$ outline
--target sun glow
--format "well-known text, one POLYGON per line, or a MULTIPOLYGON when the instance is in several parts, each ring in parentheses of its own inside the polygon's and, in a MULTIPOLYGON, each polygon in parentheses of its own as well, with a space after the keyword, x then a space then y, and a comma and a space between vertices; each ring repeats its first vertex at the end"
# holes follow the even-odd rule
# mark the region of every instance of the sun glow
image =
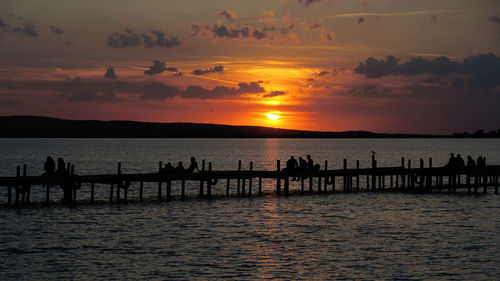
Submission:
POLYGON ((266 113, 267 118, 273 121, 278 120, 280 117, 281 116, 275 113, 266 113))

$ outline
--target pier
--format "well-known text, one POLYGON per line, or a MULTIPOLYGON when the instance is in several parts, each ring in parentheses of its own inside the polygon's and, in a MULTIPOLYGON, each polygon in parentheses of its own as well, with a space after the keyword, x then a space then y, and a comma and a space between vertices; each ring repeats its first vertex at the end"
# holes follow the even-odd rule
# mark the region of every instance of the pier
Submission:
POLYGON ((272 193, 278 196, 288 196, 292 194, 323 194, 339 192, 382 192, 421 193, 451 193, 458 192, 474 194, 487 193, 489 188, 498 194, 500 171, 500 165, 489 165, 471 170, 465 169, 453 169, 432 166, 432 158, 425 164, 422 158, 414 169, 410 160, 401 159, 401 165, 393 167, 379 167, 373 155, 370 168, 360 168, 360 162, 355 160, 355 168, 348 168, 347 159, 343 159, 343 168, 328 170, 328 161, 324 162, 322 169, 317 171, 303 170, 282 171, 280 159, 276 163, 276 170, 268 171, 253 170, 253 163, 249 162, 248 169, 243 171, 241 159, 238 163, 237 170, 227 171, 214 171, 210 162, 205 170, 205 160, 203 160, 200 172, 190 173, 161 173, 162 162, 159 162, 159 172, 153 173, 129 174, 122 173, 122 164, 117 162, 116 174, 81 175, 75 174, 75 167, 68 163, 68 174, 64 176, 27 176, 27 165, 17 166, 15 177, 0 177, 0 187, 7 188, 6 207, 21 207, 35 203, 48 205, 55 202, 54 197, 51 201, 51 189, 62 188, 63 198, 56 200, 65 204, 75 204, 79 202, 96 202, 96 189, 106 189, 108 203, 126 203, 132 200, 141 202, 147 200, 168 201, 175 198, 184 199, 190 197, 213 198, 224 196, 260 196, 265 195, 262 188, 263 179, 275 181, 275 189, 272 193), (144 198, 145 183, 155 185, 156 196, 152 198, 144 198), (32 203, 31 197, 32 192, 45 193, 44 200, 32 203), (214 194, 213 190, 216 185, 223 186, 224 194, 214 194), (138 188, 137 196, 131 199, 128 192, 132 188, 138 188), (199 188, 187 190, 186 184, 194 181, 199 188), (173 194, 172 188, 175 184, 180 194, 173 194), (296 178, 295 189, 291 188, 292 178, 296 178))

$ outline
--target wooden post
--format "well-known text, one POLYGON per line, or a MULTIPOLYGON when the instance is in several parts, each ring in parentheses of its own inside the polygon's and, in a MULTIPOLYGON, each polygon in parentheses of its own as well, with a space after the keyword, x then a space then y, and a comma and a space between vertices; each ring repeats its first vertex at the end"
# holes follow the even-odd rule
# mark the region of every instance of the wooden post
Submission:
MULTIPOLYGON (((116 199, 117 203, 120 203, 120 191, 122 187, 122 181, 120 176, 121 174, 121 162, 118 162, 117 167, 118 181, 116 195, 116 199)), ((161 169, 161 164, 160 165, 160 171, 161 169)), ((161 161, 159 162, 161 163, 161 161)))
MULTIPOLYGON (((203 179, 200 179, 199 193, 199 197, 203 197, 204 193, 204 183, 203 179)), ((202 172, 206 171, 205 170, 205 159, 203 159, 202 162, 202 172)))
MULTIPOLYGON (((211 195, 212 183, 210 182, 213 180, 209 177, 207 181, 207 195, 210 199, 211 195)), ((212 164, 210 161, 208 164, 208 170, 209 174, 211 173, 212 169, 212 164)))
POLYGON ((243 197, 246 193, 246 178, 244 177, 242 179, 242 183, 241 194, 243 197))
POLYGON ((249 184, 249 188, 248 195, 251 196, 252 196, 252 190, 253 174, 252 176, 253 168, 253 163, 251 160, 250 165, 250 173, 249 184))
POLYGON ((94 182, 92 182, 91 185, 91 203, 94 203, 95 189, 94 182))
POLYGON ((19 204, 20 187, 21 188, 18 181, 20 177, 20 166, 17 166, 16 169, 16 178, 17 178, 15 186, 16 193, 15 204, 17 207, 19 204))
POLYGON ((369 191, 370 189, 370 175, 368 174, 366 174, 366 190, 369 191))
MULTIPOLYGON (((326 193, 328 190, 327 191, 328 187, 328 176, 326 176, 324 180, 324 192, 326 193)), ((329 170, 328 169, 328 162, 329 161, 325 160, 325 171, 329 170)))
MULTIPOLYGON (((160 181, 158 182, 158 186, 157 197, 158 201, 161 201, 162 195, 162 182, 160 181)), ((158 169, 159 173, 160 173, 162 169, 162 161, 159 161, 159 171, 158 169)))
POLYGON ((403 157, 401 157, 401 166, 403 170, 403 172, 401 174, 401 178, 402 182, 401 185, 401 189, 405 189, 406 188, 405 177, 404 168, 405 170, 405 158, 403 157))
POLYGON ((374 191, 376 191, 376 180, 377 178, 375 174, 375 171, 377 167, 377 163, 375 159, 375 157, 376 156, 372 155, 372 168, 373 172, 372 179, 372 184, 371 184, 373 192, 374 191))
MULTIPOLYGON (((240 189, 241 181, 239 177, 237 180, 237 195, 241 194, 240 193, 240 189)), ((239 160, 238 163, 238 175, 240 174, 241 168, 241 160, 239 160)))
POLYGON ((318 193, 321 193, 322 189, 321 191, 322 182, 321 184, 322 180, 322 177, 318 176, 318 193))
POLYGON ((332 193, 335 193, 336 183, 336 179, 335 175, 332 175, 331 177, 332 181, 331 179, 332 185, 332 193))
POLYGON ((231 179, 227 178, 226 189, 226 196, 229 196, 230 184, 230 180, 231 179))
POLYGON ((184 178, 181 182, 181 199, 185 199, 185 181, 184 178))
POLYGON ((259 191, 258 192, 260 197, 262 194, 262 179, 263 178, 259 177, 258 187, 259 191))
POLYGON ((286 176, 284 182, 284 194, 285 196, 289 196, 289 178, 290 177, 286 176))
POLYGON ((390 190, 393 190, 394 189, 393 182, 393 176, 391 173, 390 178, 390 190))
MULTIPOLYGON (((26 200, 26 191, 28 190, 25 190, 25 185, 21 185, 22 193, 21 191, 22 199, 22 204, 25 204, 26 200)), ((23 164, 23 171, 22 176, 25 177, 26 177, 27 169, 26 164, 23 164)))
MULTIPOLYGON (((281 193, 281 186, 280 177, 279 173, 278 173, 276 187, 276 194, 278 197, 281 193)), ((281 169, 280 166, 280 160, 277 160, 277 172, 281 172, 280 171, 281 169)))
POLYGON ((479 182, 481 177, 476 176, 475 179, 474 190, 474 194, 477 194, 479 186, 479 182))
POLYGON ((414 181, 413 176, 410 170, 411 170, 411 159, 408 159, 408 189, 413 190, 414 185, 414 181))
POLYGON ((345 192, 347 188, 347 176, 345 171, 347 168, 347 159, 343 159, 343 168, 344 172, 343 179, 343 191, 345 192))
POLYGON ((143 202, 143 181, 140 182, 139 194, 139 198, 140 202, 143 202))
POLYGON ((359 160, 356 160, 356 170, 357 168, 356 175, 356 191, 359 192, 360 190, 360 178, 359 174, 360 164, 359 160))
POLYGON ((424 184, 425 178, 423 173, 424 165, 424 161, 421 157, 420 162, 420 181, 421 181, 419 185, 420 189, 420 192, 423 192, 424 184))

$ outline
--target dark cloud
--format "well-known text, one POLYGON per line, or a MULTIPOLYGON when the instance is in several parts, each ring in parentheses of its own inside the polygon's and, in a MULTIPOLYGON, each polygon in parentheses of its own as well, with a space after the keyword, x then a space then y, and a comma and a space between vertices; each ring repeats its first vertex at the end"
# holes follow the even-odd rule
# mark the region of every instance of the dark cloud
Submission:
POLYGON ((381 77, 392 74, 395 74, 398 68, 398 60, 393 56, 388 56, 386 60, 382 59, 378 60, 372 57, 370 57, 363 62, 360 62, 359 66, 355 70, 356 73, 365 75, 368 78, 376 78, 381 77))
POLYGON ((138 34, 128 29, 121 33, 116 32, 108 36, 106 40, 109 47, 116 48, 122 48, 135 47, 140 45, 141 43, 141 39, 138 34))
POLYGON ((286 95, 287 94, 283 91, 273 91, 270 93, 262 96, 262 98, 269 98, 273 97, 286 95))
POLYGON ((239 83, 237 88, 233 87, 219 86, 214 87, 212 90, 209 90, 199 86, 193 85, 188 87, 182 95, 183 98, 211 99, 215 99, 223 97, 234 97, 243 94, 262 93, 266 90, 259 85, 262 81, 257 82, 243 83, 239 83))
POLYGON ((13 34, 14 33, 17 33, 25 35, 32 37, 34 37, 38 36, 38 34, 36 26, 31 22, 24 22, 23 27, 19 27, 12 29, 13 34))
POLYGON ((118 77, 117 76, 115 73, 114 67, 110 66, 112 67, 107 68, 107 69, 104 75, 104 78, 114 79, 118 77))
POLYGON ((233 11, 227 10, 222 10, 218 15, 232 21, 236 20, 238 17, 237 13, 233 11))
POLYGON ((205 36, 211 37, 217 39, 249 39, 262 40, 264 39, 273 40, 284 37, 297 38, 292 32, 295 27, 295 22, 287 16, 285 16, 281 25, 276 25, 260 28, 248 25, 239 26, 220 24, 215 24, 211 25, 196 23, 192 23, 190 28, 192 35, 205 36))
POLYGON ((64 30, 60 29, 62 28, 56 27, 51 25, 50 28, 50 30, 54 33, 59 34, 63 34, 64 32, 64 30))
POLYGON ((490 16, 488 19, 489 21, 500 25, 500 18, 496 16, 490 16))
POLYGON ((157 74, 161 73, 165 71, 172 72, 177 72, 178 70, 177 68, 173 67, 166 67, 165 63, 157 60, 153 60, 153 65, 149 67, 149 70, 144 71, 144 74, 151 75, 157 74))
POLYGON ((390 96, 389 95, 391 91, 391 88, 386 87, 382 87, 375 85, 370 84, 366 84, 359 87, 353 87, 349 89, 348 88, 347 94, 353 96, 359 97, 378 98, 390 96))
POLYGON ((308 28, 309 29, 320 29, 322 28, 322 24, 320 23, 313 23, 309 25, 308 28))
POLYGON ((320 77, 323 76, 330 74, 329 73, 329 71, 324 70, 326 71, 322 71, 316 75, 320 77))
POLYGON ((173 36, 167 37, 163 31, 154 30, 149 34, 143 33, 139 35, 139 34, 127 28, 124 32, 115 32, 107 37, 107 43, 109 47, 116 48, 125 48, 141 46, 142 41, 144 48, 152 48, 156 47, 165 48, 173 48, 180 45, 181 43, 179 39, 173 36))
POLYGON ((154 81, 149 85, 147 86, 145 91, 140 97, 140 99, 149 100, 167 99, 178 95, 182 92, 179 88, 161 83, 154 81))
POLYGON ((207 69, 197 69, 192 72, 193 75, 203 75, 211 73, 223 73, 224 71, 224 67, 221 65, 211 68, 207 69))
POLYGON ((363 17, 359 17, 357 21, 357 24, 360 24, 364 22, 365 20, 365 18, 363 17))
POLYGON ((169 38, 166 37, 165 33, 155 30, 152 32, 155 37, 155 38, 149 35, 143 33, 142 36, 145 48, 150 48, 159 47, 164 48, 173 48, 180 45, 181 43, 178 39, 178 38, 172 36, 169 38))
POLYGON ((312 4, 319 3, 324 1, 326 0, 298 0, 298 2, 303 3, 304 3, 306 7, 312 4))
POLYGON ((239 88, 238 91, 240 94, 249 93, 261 93, 265 92, 265 89, 259 85, 264 82, 260 81, 257 81, 257 82, 244 83, 240 83, 238 84, 239 88))
POLYGON ((386 60, 378 60, 371 57, 360 63, 354 72, 364 75, 368 78, 376 78, 391 75, 408 75, 431 74, 435 76, 441 76, 455 74, 467 76, 468 87, 477 88, 492 88, 500 85, 500 58, 494 54, 490 53, 466 58, 462 63, 453 61, 448 58, 443 56, 432 59, 427 59, 419 57, 413 58, 409 61, 403 64, 399 64, 397 59, 392 56, 388 56, 386 60))
POLYGON ((70 102, 118 102, 122 100, 118 98, 115 93, 111 91, 99 92, 95 92, 89 89, 79 89, 79 90, 72 91, 70 95, 66 97, 66 100, 70 102))

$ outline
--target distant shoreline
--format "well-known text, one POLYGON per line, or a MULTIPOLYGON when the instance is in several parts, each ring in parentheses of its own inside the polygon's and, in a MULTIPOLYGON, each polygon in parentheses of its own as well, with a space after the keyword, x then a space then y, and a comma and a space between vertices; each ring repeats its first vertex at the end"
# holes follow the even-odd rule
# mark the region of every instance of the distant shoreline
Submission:
POLYGON ((416 134, 403 134, 375 133, 367 131, 328 132, 284 129, 254 126, 241 126, 210 124, 186 123, 161 123, 126 121, 71 120, 37 116, 0 116, 0 138, 500 138, 500 130, 485 133, 480 130, 474 133, 465 133, 446 135, 416 134))

